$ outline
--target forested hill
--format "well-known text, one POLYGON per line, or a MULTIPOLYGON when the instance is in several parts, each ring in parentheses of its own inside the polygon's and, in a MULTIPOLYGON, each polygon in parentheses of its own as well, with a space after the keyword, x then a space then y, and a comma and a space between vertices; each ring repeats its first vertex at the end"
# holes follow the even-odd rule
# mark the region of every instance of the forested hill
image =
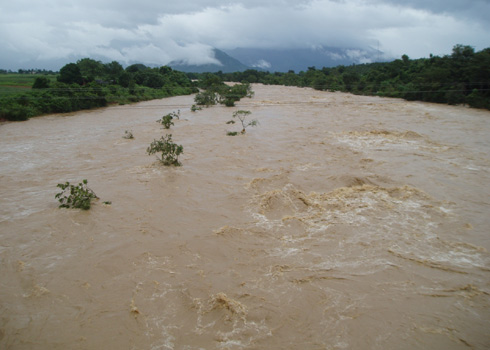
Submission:
MULTIPOLYGON (((318 69, 310 66, 307 71, 282 73, 278 72, 274 73, 254 70, 247 70, 243 72, 227 73, 216 73, 223 81, 233 81, 305 87, 311 87, 318 90, 341 91, 365 95, 374 95, 403 98, 407 100, 415 100, 451 104, 466 104, 472 107, 490 109, 490 47, 476 53, 472 46, 456 45, 450 55, 411 60, 408 56, 404 55, 400 59, 390 62, 365 64, 318 69)), ((191 78, 201 78, 200 74, 189 74, 191 78)))

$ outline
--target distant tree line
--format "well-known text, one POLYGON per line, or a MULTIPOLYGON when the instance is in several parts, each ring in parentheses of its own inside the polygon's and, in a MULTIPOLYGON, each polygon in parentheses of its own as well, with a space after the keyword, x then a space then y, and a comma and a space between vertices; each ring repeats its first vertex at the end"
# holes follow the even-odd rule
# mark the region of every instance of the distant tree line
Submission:
POLYGON ((51 70, 41 69, 18 69, 18 71, 17 72, 11 71, 13 70, 0 69, 0 74, 17 74, 15 73, 22 74, 37 74, 48 75, 57 74, 57 73, 51 70))
MULTIPOLYGON (((24 120, 37 115, 52 113, 63 113, 104 106, 113 103, 121 104, 178 95, 196 93, 196 105, 206 105, 220 103, 231 106, 242 97, 251 95, 250 83, 307 87, 327 91, 340 91, 363 95, 373 95, 449 104, 466 104, 472 107, 490 109, 490 48, 477 52, 470 46, 458 45, 453 47, 452 54, 441 57, 431 55, 427 58, 411 60, 407 55, 391 62, 376 63, 320 68, 312 67, 298 73, 293 71, 273 73, 250 69, 242 72, 226 73, 183 73, 166 66, 151 68, 141 64, 134 64, 124 68, 117 62, 104 63, 89 58, 85 58, 62 67, 56 79, 48 77, 50 72, 36 78, 31 90, 0 96, 0 119, 13 120, 24 120), (243 83, 234 87, 225 85, 223 81, 239 82, 243 83), (197 79, 199 83, 194 83, 190 80, 197 79)), ((33 73, 23 69, 22 73, 33 73)))
POLYGON ((183 73, 164 66, 157 68, 150 68, 140 64, 132 64, 125 69, 117 62, 104 63, 89 58, 85 58, 74 63, 70 63, 61 68, 55 81, 46 76, 36 77, 31 90, 20 92, 18 94, 0 97, 0 119, 13 120, 25 120, 34 116, 52 113, 64 113, 93 108, 101 107, 114 103, 122 104, 179 95, 191 94, 199 91, 193 82, 183 73))
MULTIPOLYGON (((453 47, 452 54, 441 57, 431 55, 429 58, 411 60, 407 55, 391 62, 364 64, 317 69, 310 66, 307 71, 302 71, 297 74, 292 70, 286 73, 278 72, 272 73, 263 71, 253 70, 231 73, 214 73, 218 78, 224 81, 229 81, 305 87, 310 87, 318 90, 339 91, 362 95, 374 95, 448 104, 466 104, 472 107, 490 109, 490 48, 477 52, 470 46, 458 45, 453 47)), ((206 75, 187 73, 191 79, 203 79, 206 75)))

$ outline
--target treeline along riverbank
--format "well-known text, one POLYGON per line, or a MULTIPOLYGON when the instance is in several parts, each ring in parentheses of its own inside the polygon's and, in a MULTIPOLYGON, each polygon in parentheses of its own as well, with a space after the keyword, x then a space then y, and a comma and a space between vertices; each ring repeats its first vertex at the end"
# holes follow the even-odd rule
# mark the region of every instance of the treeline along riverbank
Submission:
MULTIPOLYGON (((476 53, 472 46, 458 45, 453 47, 452 54, 441 57, 432 55, 428 58, 411 60, 407 55, 391 62, 375 63, 317 69, 316 67, 309 67, 307 71, 296 72, 290 71, 286 73, 278 72, 273 73, 256 70, 247 70, 243 72, 227 73, 216 73, 223 81, 238 81, 242 82, 303 87, 311 87, 318 90, 339 91, 348 92, 359 95, 374 95, 401 98, 411 101, 415 100, 456 105, 457 104, 466 104, 472 107, 490 109, 490 47, 476 53)), ((201 79, 204 74, 187 74, 191 79, 201 79)))
MULTIPOLYGON (((224 81, 305 87, 310 87, 318 90, 339 91, 362 95, 373 95, 456 105, 461 104, 476 108, 490 109, 490 47, 477 52, 471 46, 457 45, 453 47, 452 54, 412 60, 406 55, 391 62, 386 62, 324 68, 309 67, 307 71, 295 72, 269 72, 251 69, 242 72, 226 73, 184 73, 165 66, 157 68, 150 68, 140 64, 133 64, 124 69, 118 62, 105 63, 87 58, 65 65, 56 76, 49 74, 37 76, 32 84, 32 89, 25 85, 26 75, 17 75, 23 82, 16 82, 15 74, 0 74, 0 120, 21 121, 37 115, 53 113, 64 113, 106 106, 110 104, 123 104, 172 96, 189 94, 198 92, 198 87, 208 89, 205 82, 220 82, 224 81), (200 80, 200 84, 191 80, 200 80)), ((233 99, 227 98, 227 105, 233 106, 233 99)))
POLYGON ((21 121, 39 115, 53 113, 64 113, 107 106, 109 104, 123 104, 180 95, 186 95, 197 92, 197 89, 189 78, 183 73, 164 66, 157 68, 150 68, 140 64, 129 65, 125 70, 117 61, 105 64, 89 58, 85 58, 74 63, 70 63, 64 66, 56 77, 45 74, 36 77, 32 85, 32 90, 25 86, 26 75, 17 75, 21 82, 17 84, 15 74, 4 75, 0 100, 0 119, 14 121, 21 121))

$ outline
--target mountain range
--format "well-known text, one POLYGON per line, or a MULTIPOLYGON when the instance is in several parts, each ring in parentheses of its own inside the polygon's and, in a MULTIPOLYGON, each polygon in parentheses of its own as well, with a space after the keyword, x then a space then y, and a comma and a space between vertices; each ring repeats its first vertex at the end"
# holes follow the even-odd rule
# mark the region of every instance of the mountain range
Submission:
POLYGON ((238 60, 225 53, 225 52, 218 49, 214 49, 214 58, 222 64, 211 64, 193 65, 189 64, 184 61, 173 61, 168 64, 171 68, 179 71, 186 72, 197 73, 212 72, 212 73, 220 71, 224 73, 229 73, 233 72, 244 71, 251 68, 238 60))
POLYGON ((342 48, 326 47, 323 46, 309 49, 267 49, 237 48, 225 51, 214 48, 215 59, 222 64, 190 65, 182 61, 172 61, 169 66, 179 71, 199 73, 208 72, 216 72, 220 71, 224 73, 242 71, 250 69, 262 70, 272 72, 305 71, 310 67, 315 67, 319 69, 326 67, 332 67, 340 65, 348 65, 384 61, 382 52, 375 49, 342 48))

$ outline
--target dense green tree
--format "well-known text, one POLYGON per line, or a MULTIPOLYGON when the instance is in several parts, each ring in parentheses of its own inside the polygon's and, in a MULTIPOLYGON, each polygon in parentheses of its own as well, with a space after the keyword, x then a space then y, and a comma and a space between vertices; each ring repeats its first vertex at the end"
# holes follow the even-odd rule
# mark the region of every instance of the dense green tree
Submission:
POLYGON ((134 73, 146 70, 148 68, 145 65, 141 64, 133 64, 125 68, 126 72, 134 73))
POLYGON ((167 66, 163 66, 159 68, 159 73, 163 75, 169 74, 173 71, 171 67, 167 66))
POLYGON ((104 74, 109 80, 116 81, 124 71, 124 69, 121 64, 116 61, 112 61, 112 62, 104 64, 103 68, 103 72, 104 74))
POLYGON ((199 87, 206 89, 215 88, 220 86, 224 84, 222 79, 216 74, 209 73, 205 73, 202 79, 199 80, 199 87))
POLYGON ((123 71, 119 76, 117 81, 119 85, 124 86, 122 87, 128 88, 130 84, 131 81, 135 82, 131 74, 126 71, 123 71))
POLYGON ((342 79, 345 85, 346 90, 350 92, 351 91, 355 90, 357 84, 360 80, 360 78, 359 74, 353 71, 349 71, 344 74, 343 73, 342 79))
POLYGON ((156 72, 149 72, 146 77, 144 82, 143 85, 152 88, 161 88, 165 85, 166 81, 164 77, 160 74, 156 72))
POLYGON ((458 44, 453 47, 451 57, 456 60, 467 60, 473 57, 475 53, 474 48, 470 46, 466 45, 458 44))
POLYGON ((48 78, 44 77, 37 77, 34 82, 32 88, 35 89, 44 89, 49 88, 50 82, 50 81, 48 78))
POLYGON ((100 77, 101 76, 103 72, 104 66, 102 62, 98 61, 88 58, 84 58, 79 60, 78 60, 76 64, 80 68, 80 72, 84 78, 85 78, 90 81, 94 80, 96 77, 100 77))
POLYGON ((316 76, 315 77, 311 82, 311 87, 312 87, 317 90, 327 90, 328 88, 328 81, 327 76, 324 75, 324 74, 320 74, 316 76))
POLYGON ((73 83, 81 85, 83 82, 83 78, 80 69, 77 64, 73 63, 69 63, 60 69, 60 73, 57 79, 60 82, 68 84, 73 84, 73 83))

